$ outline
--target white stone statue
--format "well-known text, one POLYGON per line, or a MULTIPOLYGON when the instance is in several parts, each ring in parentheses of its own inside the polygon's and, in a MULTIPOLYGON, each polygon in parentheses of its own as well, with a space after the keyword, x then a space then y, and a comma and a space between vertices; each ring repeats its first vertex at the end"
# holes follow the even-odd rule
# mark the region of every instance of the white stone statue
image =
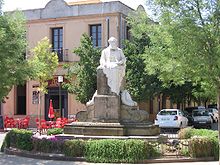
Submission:
POLYGON ((117 39, 113 37, 112 37, 107 41, 109 42, 109 46, 103 50, 101 55, 100 62, 100 66, 97 68, 99 69, 101 68, 106 76, 108 80, 108 86, 110 87, 111 91, 119 95, 121 87, 122 82, 125 75, 126 61, 126 59, 121 49, 117 47, 117 39))
MULTIPOLYGON (((107 41, 109 42, 109 46, 103 50, 101 55, 100 62, 100 66, 96 69, 102 69, 107 78, 107 83, 111 90, 111 92, 112 92, 118 95, 121 95, 121 98, 122 104, 132 107, 137 105, 138 104, 134 101, 133 101, 128 91, 123 89, 123 82, 122 82, 125 76, 126 63, 126 59, 121 49, 117 47, 117 39, 113 37, 112 37, 107 41)), ((94 100, 96 95, 97 97, 97 91, 96 91, 93 96, 91 100, 86 103, 87 108, 88 107, 94 105, 94 100)))

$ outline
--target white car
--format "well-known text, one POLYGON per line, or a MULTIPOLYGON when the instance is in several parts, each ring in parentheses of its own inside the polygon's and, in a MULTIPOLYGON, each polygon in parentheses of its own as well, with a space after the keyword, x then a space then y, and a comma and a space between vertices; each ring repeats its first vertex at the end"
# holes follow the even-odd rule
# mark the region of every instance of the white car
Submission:
POLYGON ((188 120, 184 115, 183 111, 182 111, 178 109, 162 109, 157 115, 155 121, 155 125, 157 125, 161 128, 182 128, 187 127, 188 123, 188 120))
POLYGON ((211 113, 213 121, 214 122, 216 122, 217 124, 219 116, 218 115, 218 110, 214 108, 208 108, 206 109, 210 112, 208 113, 211 113))

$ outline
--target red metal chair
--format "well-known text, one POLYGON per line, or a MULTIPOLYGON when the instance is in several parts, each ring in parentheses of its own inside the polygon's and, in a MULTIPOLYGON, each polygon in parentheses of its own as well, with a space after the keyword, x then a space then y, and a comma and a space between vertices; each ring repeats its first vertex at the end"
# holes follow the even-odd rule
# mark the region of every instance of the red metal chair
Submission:
POLYGON ((27 118, 25 118, 21 120, 21 128, 26 129, 29 127, 29 120, 31 119, 27 118))
POLYGON ((16 128, 17 123, 16 122, 13 118, 8 118, 5 125, 5 128, 16 128))
POLYGON ((41 132, 42 130, 43 133, 48 131, 46 130, 52 127, 49 125, 47 125, 46 120, 42 119, 41 122, 38 118, 34 121, 36 121, 37 128, 37 132, 41 132))

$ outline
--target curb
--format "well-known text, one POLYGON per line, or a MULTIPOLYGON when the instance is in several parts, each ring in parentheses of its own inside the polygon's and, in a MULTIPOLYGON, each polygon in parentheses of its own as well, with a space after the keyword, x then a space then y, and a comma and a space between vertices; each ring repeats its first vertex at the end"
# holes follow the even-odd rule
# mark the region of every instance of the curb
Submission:
MULTIPOLYGON (((13 148, 5 148, 4 151, 5 154, 11 155, 15 155, 23 157, 31 158, 35 159, 50 160, 67 161, 73 161, 82 162, 86 162, 86 159, 82 157, 69 157, 65 156, 62 154, 52 154, 37 152, 39 153, 32 153, 28 151, 21 150, 13 148)), ((169 163, 186 162, 203 162, 214 161, 214 157, 209 157, 205 158, 174 158, 156 159, 152 159, 144 160, 137 163, 140 163, 148 164, 153 163, 169 163)))
POLYGON ((205 158, 172 158, 168 159, 170 158, 166 159, 153 159, 145 160, 139 163, 149 164, 152 163, 177 163, 192 162, 203 162, 214 161, 214 157, 209 157, 205 158))
POLYGON ((62 154, 55 154, 43 153, 39 152, 37 153, 33 153, 26 151, 13 148, 5 148, 4 151, 5 154, 11 155, 15 155, 23 157, 38 159, 47 160, 51 160, 68 161, 76 161, 80 162, 85 161, 87 160, 85 158, 77 157, 69 157, 65 156, 62 154))

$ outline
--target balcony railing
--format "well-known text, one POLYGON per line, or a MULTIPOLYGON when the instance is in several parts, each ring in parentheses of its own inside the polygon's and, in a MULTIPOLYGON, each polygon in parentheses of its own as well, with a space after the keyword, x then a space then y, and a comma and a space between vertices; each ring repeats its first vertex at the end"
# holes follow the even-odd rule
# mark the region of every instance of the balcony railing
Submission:
POLYGON ((69 54, 69 49, 52 49, 52 53, 53 52, 57 53, 59 62, 68 62, 69 60, 69 56, 68 58, 69 54))

